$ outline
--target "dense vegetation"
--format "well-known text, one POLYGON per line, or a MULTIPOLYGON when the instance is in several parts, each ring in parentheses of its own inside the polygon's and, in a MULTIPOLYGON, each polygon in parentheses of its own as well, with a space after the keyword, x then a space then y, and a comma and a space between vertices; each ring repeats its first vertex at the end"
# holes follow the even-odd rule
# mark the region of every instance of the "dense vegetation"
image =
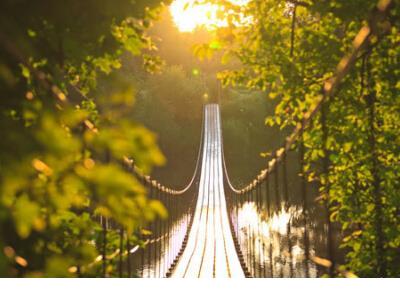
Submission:
MULTIPOLYGON (((216 72, 224 87, 221 94, 225 155, 233 182, 240 186, 247 182, 265 165, 271 151, 281 145, 286 135, 303 117, 304 112, 318 99, 324 81, 332 77, 337 64, 352 46, 352 41, 376 6, 377 0, 286 1, 254 0, 241 7, 224 0, 200 0, 221 4, 229 25, 211 32, 179 33, 166 16, 153 27, 162 13, 160 0, 116 0, 64 1, 62 5, 55 1, 2 0, 0 4, 0 263, 0 276, 97 276, 101 229, 98 219, 113 218, 116 227, 123 227, 133 243, 140 243, 138 230, 157 217, 165 217, 167 213, 159 201, 148 199, 145 189, 124 167, 123 161, 126 156, 147 173, 155 169, 155 177, 176 188, 182 187, 192 174, 200 136, 201 110, 207 93, 209 101, 219 99, 216 72), (197 43, 193 50, 202 62, 192 56, 190 48, 197 43)), ((363 51, 334 97, 324 104, 322 112, 313 121, 304 136, 308 180, 320 182, 321 200, 329 204, 332 221, 339 223, 345 236, 341 244, 347 254, 345 267, 360 276, 400 276, 400 137, 399 60, 400 56, 399 9, 397 4, 386 19, 378 23, 377 34, 363 51)), ((110 234, 110 252, 118 248, 117 235, 110 234)), ((110 263, 107 270, 110 274, 115 266, 110 263)))
MULTIPOLYGON (((215 97, 216 80, 214 64, 205 62, 200 63, 192 56, 189 44, 208 38, 208 33, 200 32, 186 42, 185 47, 170 47, 181 37, 168 18, 164 18, 155 29, 149 29, 160 13, 157 1, 141 1, 132 6, 128 0, 110 4, 106 1, 93 1, 89 2, 69 1, 62 6, 50 1, 43 1, 39 4, 26 1, 4 1, 1 5, 0 57, 1 100, 0 195, 0 249, 0 275, 6 276, 95 276, 99 270, 99 264, 91 264, 98 258, 101 241, 101 229, 98 218, 111 218, 126 229, 133 243, 138 240, 137 230, 158 215, 166 215, 158 202, 146 199, 146 192, 132 175, 127 174, 121 163, 125 156, 134 158, 135 163, 146 172, 166 162, 156 144, 154 135, 138 124, 137 120, 158 133, 162 150, 168 158, 168 168, 158 170, 155 175, 166 183, 176 187, 182 187, 182 178, 188 178, 192 175, 200 134, 202 100, 205 92, 215 97), (156 47, 168 65, 161 74, 156 74, 164 64, 152 54, 156 47), (149 35, 156 37, 161 34, 166 41, 156 44, 149 35), (160 31, 167 22, 167 30, 160 31), (172 170, 176 176, 168 176, 172 170)), ((111 253, 117 248, 118 236, 111 233, 109 239, 111 253)), ((240 122, 228 122, 229 132, 234 132, 240 122)), ((263 144, 248 154, 256 158, 263 144)), ((263 111, 255 109, 259 123, 263 118, 263 111)), ((242 124, 249 123, 248 115, 242 118, 242 124)), ((240 156, 243 152, 232 151, 232 155, 240 156)), ((110 263, 107 270, 111 273, 114 266, 110 263)), ((251 148, 248 140, 245 147, 251 148)), ((252 170, 245 179, 250 178, 252 170)))
MULTIPOLYGON (((97 243, 100 229, 96 218, 111 218, 135 240, 137 229, 158 216, 165 216, 165 209, 156 201, 147 199, 146 192, 138 181, 123 168, 122 161, 124 156, 133 157, 138 165, 148 173, 153 165, 161 165, 165 159, 157 147, 154 135, 126 115, 126 107, 131 107, 134 99, 133 86, 112 72, 120 68, 123 55, 137 56, 145 68, 153 71, 159 62, 151 54, 154 44, 145 32, 159 14, 159 1, 97 1, 65 1, 61 4, 56 1, 6 1, 0 3, 0 87, 1 93, 0 116, 0 276, 91 276, 96 274, 96 266, 86 268, 98 255, 97 243)), ((112 241, 114 237, 110 235, 110 247, 114 247, 112 241)))
MULTIPOLYGON (((378 21, 371 43, 363 49, 351 71, 334 97, 324 104, 322 111, 323 117, 320 113, 305 134, 304 139, 309 180, 319 182, 323 201, 329 203, 332 220, 339 222, 345 234, 341 247, 347 248, 347 267, 360 276, 399 276, 400 264, 399 180, 400 152, 399 142, 400 120, 399 77, 400 64, 399 9, 397 4, 386 19, 378 21)), ((340 59, 351 49, 353 39, 367 20, 371 20, 370 14, 377 6, 377 0, 291 1, 260 0, 251 2, 246 6, 231 5, 229 1, 224 2, 225 8, 230 10, 229 27, 217 29, 215 40, 200 47, 197 53, 203 56, 213 52, 223 52, 222 58, 240 62, 239 67, 220 72, 219 77, 227 85, 236 85, 267 91, 270 98, 279 100, 274 116, 267 118, 267 123, 285 128, 302 121, 303 114, 318 99, 323 82, 331 77, 340 59)), ((378 6, 383 7, 388 1, 380 1, 378 6)))

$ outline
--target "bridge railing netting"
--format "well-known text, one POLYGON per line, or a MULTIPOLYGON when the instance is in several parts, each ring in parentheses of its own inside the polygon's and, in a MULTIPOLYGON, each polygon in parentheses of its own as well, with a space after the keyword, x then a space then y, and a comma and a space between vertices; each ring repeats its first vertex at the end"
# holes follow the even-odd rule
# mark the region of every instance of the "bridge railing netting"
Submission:
POLYGON ((158 278, 169 277, 186 245, 193 218, 198 192, 200 177, 200 163, 202 159, 202 150, 204 129, 202 124, 201 136, 195 169, 192 177, 187 185, 181 190, 172 189, 162 184, 150 176, 143 173, 139 168, 134 165, 134 160, 125 158, 124 164, 127 170, 141 182, 146 189, 149 199, 156 199, 162 203, 168 213, 167 218, 157 218, 149 224, 138 229, 135 236, 139 237, 134 241, 130 240, 123 228, 118 227, 111 219, 99 218, 102 229, 102 234, 98 246, 101 250, 101 255, 98 262, 102 262, 101 272, 103 277, 131 277, 158 278), (107 237, 111 235, 119 235, 119 245, 112 245, 107 237))
POLYGON ((372 13, 368 24, 361 28, 353 43, 353 49, 339 62, 334 76, 323 84, 321 96, 304 115, 282 147, 273 153, 266 169, 262 170, 258 176, 243 188, 234 188, 229 178, 225 160, 224 159, 225 176, 224 180, 229 218, 237 252, 248 277, 302 277, 339 276, 350 277, 355 275, 343 268, 344 254, 339 247, 343 231, 339 224, 332 221, 330 217, 329 185, 317 180, 310 180, 311 171, 304 161, 308 150, 305 146, 303 136, 314 126, 313 121, 317 119, 324 145, 322 147, 323 154, 312 169, 322 177, 327 176, 329 165, 327 143, 326 115, 329 103, 342 80, 349 72, 362 51, 371 44, 369 39, 380 34, 376 31, 378 22, 387 16, 392 5, 391 1, 380 1, 372 13))

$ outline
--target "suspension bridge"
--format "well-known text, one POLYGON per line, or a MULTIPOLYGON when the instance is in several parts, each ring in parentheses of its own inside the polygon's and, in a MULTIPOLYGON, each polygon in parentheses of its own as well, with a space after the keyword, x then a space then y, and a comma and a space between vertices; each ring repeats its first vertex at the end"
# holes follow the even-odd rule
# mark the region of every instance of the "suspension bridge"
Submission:
MULTIPOLYGON (((354 276, 340 266, 344 261, 344 254, 339 247, 342 234, 341 228, 331 220, 329 202, 322 200, 319 182, 309 182, 306 178, 304 133, 312 124, 312 119, 318 115, 326 145, 325 103, 329 101, 345 76, 349 73, 361 50, 367 46, 376 30, 376 22, 387 14, 390 5, 386 3, 373 12, 374 18, 360 30, 354 39, 353 48, 338 64, 334 75, 323 84, 321 95, 310 106, 291 134, 286 138, 283 146, 273 153, 268 165, 249 184, 239 189, 235 188, 230 181, 224 155, 220 113, 218 104, 204 105, 202 131, 196 165, 193 175, 186 187, 180 190, 168 188, 140 171, 131 159, 125 162, 127 169, 135 175, 148 190, 149 197, 159 199, 170 213, 167 219, 157 219, 147 227, 138 230, 137 235, 145 243, 131 247, 131 242, 120 228, 120 248, 110 254, 107 250, 107 233, 116 229, 109 220, 101 218, 103 247, 98 262, 102 262, 103 277, 114 276, 107 271, 107 266, 117 264, 118 276, 151 278, 174 277, 178 278, 261 277, 287 277, 354 276)), ((327 148, 323 147, 322 172, 327 172, 327 148)))
MULTIPOLYGON (((230 180, 224 153, 219 104, 208 104, 204 107, 201 137, 195 170, 192 177, 183 189, 177 190, 165 186, 150 176, 142 173, 132 159, 125 158, 124 166, 132 175, 139 179, 147 190, 149 198, 159 199, 168 211, 168 218, 156 220, 137 229, 135 235, 138 239, 133 241, 117 223, 105 217, 100 217, 101 233, 96 245, 100 254, 90 266, 77 266, 69 269, 78 274, 84 269, 97 268, 94 273, 104 277, 181 278, 310 277, 343 275, 348 277, 353 275, 340 267, 343 261, 343 254, 340 249, 341 229, 330 218, 329 201, 315 201, 321 199, 320 184, 306 180, 304 133, 312 124, 312 119, 318 115, 321 125, 323 144, 327 143, 325 105, 331 99, 342 80, 348 74, 363 49, 370 45, 373 37, 380 35, 377 23, 389 13, 391 1, 380 1, 372 16, 355 37, 352 48, 339 62, 333 76, 324 82, 321 93, 309 107, 281 148, 273 152, 272 157, 265 168, 249 183, 241 188, 235 188, 230 180), (119 236, 119 244, 115 244, 115 236, 119 236)), ((41 73, 34 71, 33 75, 44 88, 50 90, 54 97, 66 102, 66 96, 41 73)), ((29 66, 29 62, 23 60, 8 43, 6 48, 21 64, 29 66)), ((322 172, 328 173, 327 148, 323 145, 322 172)), ((378 250, 384 246, 377 245, 378 250)))
POLYGON ((178 262, 177 266, 172 275, 178 277, 244 277, 244 273, 241 267, 239 259, 236 252, 229 223, 224 192, 223 177, 221 126, 220 121, 219 106, 216 104, 209 104, 205 106, 204 119, 205 117, 201 169, 199 191, 191 229, 189 233, 189 237, 188 242, 181 257, 178 262))
MULTIPOLYGON (((145 247, 127 248, 130 274, 132 266, 138 276, 146 278, 171 277, 178 278, 232 278, 255 277, 316 277, 323 274, 331 262, 316 255, 329 256, 329 246, 333 233, 332 226, 326 226, 328 219, 322 218, 325 212, 322 207, 306 209, 317 195, 316 189, 306 185, 306 181, 300 175, 290 179, 286 170, 288 163, 300 165, 298 172, 302 172, 302 158, 285 156, 275 158, 267 170, 263 170, 254 182, 240 190, 235 189, 230 182, 224 157, 219 104, 204 105, 201 139, 195 171, 188 185, 183 190, 173 190, 165 187, 150 177, 142 174, 138 168, 131 166, 132 170, 149 190, 149 196, 158 198, 171 214, 167 220, 158 219, 150 225, 151 236, 142 236, 146 241, 145 247), (288 193, 290 184, 292 193, 288 193)), ((123 234, 121 231, 120 274, 124 273, 123 260, 123 234)), ((104 240, 108 229, 112 231, 112 226, 103 220, 104 240)), ((103 253, 104 264, 107 260, 107 254, 103 253)))

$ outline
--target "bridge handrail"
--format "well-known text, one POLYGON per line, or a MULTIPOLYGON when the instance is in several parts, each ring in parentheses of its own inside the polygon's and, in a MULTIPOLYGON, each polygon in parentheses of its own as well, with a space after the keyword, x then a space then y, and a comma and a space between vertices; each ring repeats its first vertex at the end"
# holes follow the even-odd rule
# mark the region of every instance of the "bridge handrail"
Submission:
POLYGON ((176 195, 182 195, 190 189, 193 184, 198 173, 200 161, 201 160, 203 143, 204 129, 204 125, 205 109, 203 106, 200 141, 197 156, 195 168, 192 176, 190 180, 187 185, 183 188, 179 190, 173 189, 166 186, 158 182, 158 180, 154 179, 149 175, 145 175, 143 171, 135 165, 133 165, 133 160, 125 157, 124 159, 124 163, 131 167, 136 176, 144 180, 153 187, 158 189, 169 194, 176 195))
MULTIPOLYGON (((188 191, 192 185, 195 179, 198 172, 199 167, 199 163, 201 159, 203 142, 204 128, 204 119, 205 115, 204 111, 205 109, 203 106, 201 129, 200 142, 198 150, 196 163, 194 171, 192 176, 188 184, 183 188, 179 190, 173 189, 162 184, 156 179, 153 179, 150 175, 146 175, 141 169, 134 164, 134 160, 127 157, 123 157, 123 163, 134 172, 135 175, 143 180, 154 188, 158 189, 163 192, 174 195, 181 195, 188 191)), ((71 88, 82 97, 87 100, 88 99, 75 85, 71 85, 71 88)))

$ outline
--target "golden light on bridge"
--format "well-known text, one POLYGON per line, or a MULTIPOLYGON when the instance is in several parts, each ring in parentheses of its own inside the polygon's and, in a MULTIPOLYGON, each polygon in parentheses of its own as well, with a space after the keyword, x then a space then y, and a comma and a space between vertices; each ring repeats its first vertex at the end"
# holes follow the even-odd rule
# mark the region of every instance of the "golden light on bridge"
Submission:
MULTIPOLYGON (((174 0, 169 8, 174 22, 181 32, 191 32, 200 27, 206 28, 208 30, 212 30, 219 27, 224 27, 228 24, 225 16, 226 14, 225 7, 216 3, 210 3, 205 1, 204 3, 197 3, 193 0, 174 0)), ((240 6, 245 5, 250 1, 248 0, 229 0, 232 4, 240 6)))

